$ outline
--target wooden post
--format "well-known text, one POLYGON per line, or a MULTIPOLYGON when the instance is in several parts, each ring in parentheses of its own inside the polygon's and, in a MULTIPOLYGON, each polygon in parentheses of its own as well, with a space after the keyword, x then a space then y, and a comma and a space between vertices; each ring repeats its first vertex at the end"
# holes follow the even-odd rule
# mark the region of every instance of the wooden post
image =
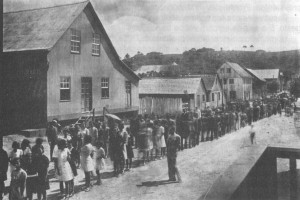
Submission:
POLYGON ((299 199, 297 197, 297 168, 296 159, 292 157, 289 159, 290 169, 290 198, 291 200, 295 200, 299 199))

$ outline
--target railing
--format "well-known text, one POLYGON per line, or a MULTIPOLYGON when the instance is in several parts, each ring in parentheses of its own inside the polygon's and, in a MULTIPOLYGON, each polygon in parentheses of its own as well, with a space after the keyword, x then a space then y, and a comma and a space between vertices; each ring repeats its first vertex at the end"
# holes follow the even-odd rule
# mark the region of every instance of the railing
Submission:
POLYGON ((200 197, 201 200, 243 200, 264 199, 274 200, 278 199, 277 182, 277 158, 282 158, 289 159, 290 167, 290 199, 293 200, 299 199, 299 195, 297 193, 297 182, 296 159, 300 159, 300 149, 295 148, 277 147, 261 147, 253 146, 235 162, 220 176, 208 190, 207 193, 200 197))

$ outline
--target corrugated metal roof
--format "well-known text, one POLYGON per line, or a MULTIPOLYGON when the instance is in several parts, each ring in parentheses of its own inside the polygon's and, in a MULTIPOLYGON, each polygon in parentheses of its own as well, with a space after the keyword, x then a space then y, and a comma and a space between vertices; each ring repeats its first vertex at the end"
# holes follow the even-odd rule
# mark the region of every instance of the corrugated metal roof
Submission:
POLYGON ((251 74, 252 72, 253 77, 254 76, 261 81, 265 82, 266 80, 260 76, 262 75, 258 73, 257 74, 256 70, 251 69, 247 68, 247 69, 251 74))
POLYGON ((184 94, 186 90, 187 94, 195 94, 200 86, 202 81, 201 82, 201 78, 157 78, 153 79, 144 79, 140 80, 139 85, 139 94, 184 94))
POLYGON ((279 69, 270 69, 256 70, 256 69, 252 71, 255 71, 261 78, 266 79, 277 79, 279 76, 279 69))
POLYGON ((240 76, 246 78, 244 77, 252 78, 252 77, 246 70, 236 63, 226 62, 225 64, 229 65, 233 70, 237 72, 240 76))
POLYGON ((141 74, 154 71, 155 72, 160 72, 169 71, 173 69, 171 68, 176 68, 177 70, 178 66, 177 63, 174 62, 173 64, 169 65, 146 65, 140 66, 137 70, 133 71, 137 74, 141 74))
POLYGON ((3 16, 3 52, 32 50, 51 49, 62 35, 68 29, 71 24, 78 16, 83 10, 89 2, 85 0, 85 2, 45 8, 36 9, 4 13, 3 16))

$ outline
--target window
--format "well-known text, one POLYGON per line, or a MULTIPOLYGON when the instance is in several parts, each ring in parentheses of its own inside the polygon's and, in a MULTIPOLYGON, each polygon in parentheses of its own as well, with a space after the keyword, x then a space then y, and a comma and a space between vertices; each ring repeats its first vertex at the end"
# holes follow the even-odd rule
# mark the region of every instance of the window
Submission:
POLYGON ((220 73, 224 73, 224 68, 221 68, 220 71, 220 73))
POLYGON ((60 101, 70 101, 70 77, 60 77, 60 101))
POLYGON ((205 101, 205 95, 202 95, 202 99, 204 103, 205 101))
POLYGON ((104 99, 108 99, 109 97, 109 78, 101 78, 101 98, 104 99))
POLYGON ((228 84, 227 83, 227 79, 225 77, 223 80, 224 85, 228 84))
POLYGON ((212 101, 214 101, 214 93, 212 93, 212 101))
POLYGON ((94 35, 93 33, 93 37, 92 50, 92 55, 100 55, 100 35, 95 33, 94 35))
POLYGON ((80 53, 80 45, 81 35, 80 31, 73 29, 71 29, 71 53, 80 53))
POLYGON ((231 73, 231 68, 227 68, 227 73, 231 73))
POLYGON ((131 105, 131 97, 132 99, 131 94, 131 82, 130 81, 126 81, 125 83, 126 95, 126 103, 127 107, 131 107, 132 103, 131 105))
POLYGON ((222 99, 220 97, 220 92, 218 92, 218 100, 222 99))
POLYGON ((201 99, 200 100, 200 95, 197 95, 197 107, 200 107, 200 103, 201 99))
POLYGON ((229 79, 229 84, 234 84, 234 79, 229 79))

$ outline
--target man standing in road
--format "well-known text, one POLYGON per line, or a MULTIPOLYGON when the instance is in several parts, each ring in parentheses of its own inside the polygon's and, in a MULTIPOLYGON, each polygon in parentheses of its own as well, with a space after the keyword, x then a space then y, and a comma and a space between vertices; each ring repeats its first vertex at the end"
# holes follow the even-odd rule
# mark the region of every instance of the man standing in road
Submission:
POLYGON ((178 182, 180 183, 182 182, 181 177, 176 164, 177 155, 177 151, 180 149, 180 145, 181 137, 177 134, 175 132, 175 128, 176 127, 172 126, 169 131, 169 136, 167 142, 167 147, 168 151, 167 152, 168 170, 169 176, 169 181, 176 181, 175 173, 177 176, 178 182))
POLYGON ((255 141, 256 144, 255 136, 256 130, 255 132, 254 126, 255 125, 251 124, 251 127, 249 131, 250 140, 252 145, 253 145, 255 141))

